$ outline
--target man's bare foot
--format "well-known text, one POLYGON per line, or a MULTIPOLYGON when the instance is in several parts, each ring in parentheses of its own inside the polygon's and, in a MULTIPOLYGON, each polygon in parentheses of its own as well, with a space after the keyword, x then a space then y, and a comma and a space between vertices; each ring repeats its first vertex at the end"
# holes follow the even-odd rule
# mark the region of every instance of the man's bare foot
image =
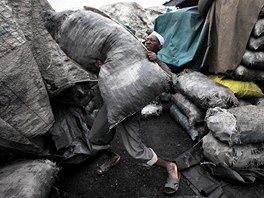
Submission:
POLYGON ((118 164, 120 160, 120 156, 119 155, 115 153, 116 154, 110 155, 112 156, 101 165, 97 168, 97 174, 101 175, 105 173, 111 169, 113 167, 118 164))
POLYGON ((178 169, 176 164, 171 162, 171 164, 170 162, 167 168, 168 176, 170 178, 179 178, 178 169))

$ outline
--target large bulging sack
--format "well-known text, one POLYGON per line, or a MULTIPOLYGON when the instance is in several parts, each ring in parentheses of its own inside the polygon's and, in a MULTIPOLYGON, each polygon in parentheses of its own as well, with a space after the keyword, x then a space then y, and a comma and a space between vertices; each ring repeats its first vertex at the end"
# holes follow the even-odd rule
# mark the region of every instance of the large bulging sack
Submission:
POLYGON ((188 119, 191 126, 193 126, 197 123, 203 122, 204 121, 205 113, 202 109, 199 108, 193 103, 189 100, 182 94, 178 92, 179 93, 175 93, 177 94, 172 95, 172 99, 173 103, 177 105, 182 112, 188 119))
POLYGON ((264 80, 264 71, 262 70, 260 70, 248 68, 242 65, 239 65, 234 71, 232 74, 232 75, 235 79, 247 81, 253 81, 257 80, 262 81, 264 80))
POLYGON ((261 90, 256 83, 252 82, 242 81, 226 78, 223 77, 225 76, 208 75, 208 77, 218 83, 223 85, 227 87, 234 93, 237 98, 249 98, 260 97, 264 97, 264 95, 261 90))
POLYGON ((203 137, 203 142, 202 146, 205 156, 214 163, 217 164, 221 162, 232 168, 257 168, 262 165, 264 164, 264 144, 262 143, 254 144, 240 145, 236 145, 232 147, 231 147, 215 138, 211 133, 210 133, 203 137))
POLYGON ((243 65, 244 65, 249 68, 261 70, 264 70, 264 52, 262 51, 254 51, 246 50, 246 51, 243 56, 242 59, 242 61, 243 65))
POLYGON ((252 36, 251 36, 248 42, 248 45, 249 49, 253 50, 254 51, 259 51, 264 49, 264 36, 258 37, 260 38, 256 38, 252 36))
POLYGON ((95 65, 96 60, 100 60, 105 63, 101 67, 99 75, 99 85, 102 96, 107 107, 108 116, 108 120, 111 126, 116 125, 128 116, 133 114, 148 104, 152 100, 168 88, 168 84, 169 76, 155 63, 149 61, 146 56, 147 51, 139 41, 121 26, 115 22, 98 14, 88 11, 66 11, 58 13, 50 12, 46 17, 46 27, 54 38, 65 52, 70 57, 80 64, 85 69, 96 72, 98 69, 95 65))
POLYGON ((213 81, 203 74, 199 72, 187 70, 184 70, 179 76, 178 81, 178 85, 180 92, 184 94, 185 96, 199 107, 205 109, 215 107, 228 108, 232 107, 240 105, 239 104, 238 100, 230 89, 213 81))
POLYGON ((194 128, 194 127, 190 125, 188 118, 189 117, 185 117, 187 116, 183 114, 177 106, 178 105, 173 104, 170 108, 170 114, 174 119, 176 122, 180 124, 189 135, 193 141, 197 140, 199 136, 199 131, 194 128))
POLYGON ((55 163, 54 163, 49 160, 26 160, 14 162, 5 166, 0 169, 0 197, 11 198, 47 198, 53 185, 56 176, 59 170, 55 163))
POLYGON ((217 108, 209 109, 206 114, 206 118, 205 118, 207 126, 214 136, 221 141, 229 145, 240 144, 256 143, 264 141, 264 120, 262 119, 264 116, 264 107, 260 106, 249 105, 243 106, 229 109, 225 110, 226 109, 217 108))
POLYGON ((259 37, 263 35, 264 33, 264 19, 259 19, 256 23, 254 27, 252 32, 255 37, 259 37))

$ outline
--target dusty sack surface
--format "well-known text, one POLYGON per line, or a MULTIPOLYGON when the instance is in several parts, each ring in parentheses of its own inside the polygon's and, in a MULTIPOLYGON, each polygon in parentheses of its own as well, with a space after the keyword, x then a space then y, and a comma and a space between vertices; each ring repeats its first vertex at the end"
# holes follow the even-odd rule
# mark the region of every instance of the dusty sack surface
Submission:
POLYGON ((169 76, 155 63, 148 60, 146 56, 147 51, 139 41, 120 25, 109 19, 91 11, 65 11, 59 13, 51 12, 47 19, 46 27, 65 52, 70 57, 80 64, 83 68, 89 71, 96 71, 95 63, 98 59, 105 63, 100 68, 98 81, 101 93, 107 108, 108 120, 111 126, 116 125, 128 116, 133 114, 145 106, 158 95, 165 91, 168 87, 169 76))

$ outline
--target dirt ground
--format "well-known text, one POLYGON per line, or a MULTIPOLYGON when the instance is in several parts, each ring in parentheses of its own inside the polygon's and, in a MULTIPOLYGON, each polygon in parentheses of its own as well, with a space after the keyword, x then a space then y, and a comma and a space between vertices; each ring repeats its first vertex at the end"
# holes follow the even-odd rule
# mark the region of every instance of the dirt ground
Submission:
MULTIPOLYGON (((188 180, 183 175, 181 178, 180 187, 177 193, 172 196, 166 196, 163 192, 166 179, 166 173, 162 168, 154 167, 146 167, 136 162, 129 156, 120 140, 119 134, 115 134, 117 135, 112 143, 112 147, 121 155, 121 160, 119 164, 104 175, 98 176, 95 170, 97 166, 101 164, 105 157, 104 155, 99 155, 80 165, 69 165, 62 168, 57 178, 50 196, 50 198, 86 198, 90 197, 95 198, 117 198, 121 197, 130 198, 150 198, 173 197, 199 197, 190 188, 188 180)), ((153 117, 146 120, 142 120, 142 124, 141 128, 143 141, 146 145, 154 149, 159 156, 165 159, 172 160, 182 153, 193 146, 194 143, 178 124, 169 116, 168 104, 160 117, 153 117)), ((241 198, 254 197, 264 197, 264 184, 258 181, 252 185, 228 185, 224 190, 226 196, 232 198, 237 197, 241 198)))

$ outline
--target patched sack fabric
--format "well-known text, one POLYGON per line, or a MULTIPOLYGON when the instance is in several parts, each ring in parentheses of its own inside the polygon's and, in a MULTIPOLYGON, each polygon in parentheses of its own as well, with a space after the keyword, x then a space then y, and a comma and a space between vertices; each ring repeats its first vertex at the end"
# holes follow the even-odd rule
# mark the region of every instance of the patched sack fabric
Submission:
POLYGON ((170 77, 155 63, 148 60, 146 55, 147 51, 143 45, 139 41, 120 25, 113 21, 96 13, 89 11, 65 11, 60 13, 50 12, 46 18, 46 26, 51 34, 68 56, 72 58, 87 70, 96 72, 98 69, 95 65, 96 60, 100 60, 105 63, 101 67, 99 75, 99 85, 102 96, 107 107, 108 116, 108 120, 111 126, 118 124, 128 116, 133 114, 145 106, 158 95, 168 89, 170 77))

